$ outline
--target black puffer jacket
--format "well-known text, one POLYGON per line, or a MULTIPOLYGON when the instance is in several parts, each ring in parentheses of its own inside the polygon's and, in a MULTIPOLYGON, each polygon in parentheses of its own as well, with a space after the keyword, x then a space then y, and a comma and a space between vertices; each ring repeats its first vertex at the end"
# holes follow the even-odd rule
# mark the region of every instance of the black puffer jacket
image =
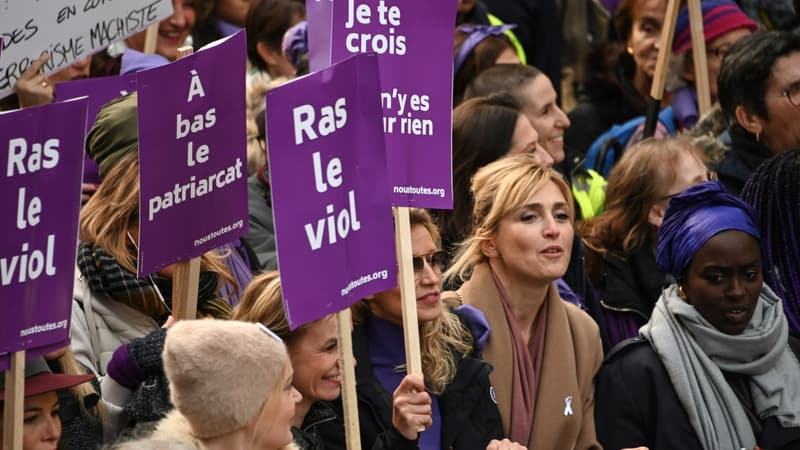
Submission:
MULTIPOLYGON (((442 423, 442 449, 467 450, 484 450, 491 440, 503 438, 502 422, 497 407, 492 398, 492 388, 488 377, 492 367, 487 363, 471 356, 466 356, 460 362, 456 377, 439 398, 439 405, 442 423)), ((382 449, 404 450, 418 448, 417 441, 407 440, 392 427, 392 396, 383 387, 375 375, 370 364, 365 329, 356 325, 353 332, 354 355, 357 361, 356 372, 359 418, 362 448, 375 450, 382 449)), ((318 425, 317 429, 324 442, 326 450, 344 450, 345 446, 342 407, 339 401, 332 405, 337 412, 337 420, 318 425)))

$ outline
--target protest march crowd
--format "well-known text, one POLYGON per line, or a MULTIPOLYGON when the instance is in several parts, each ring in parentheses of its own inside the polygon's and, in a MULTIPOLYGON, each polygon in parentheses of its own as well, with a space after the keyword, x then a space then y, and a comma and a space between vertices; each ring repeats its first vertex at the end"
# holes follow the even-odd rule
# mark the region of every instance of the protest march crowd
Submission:
MULTIPOLYGON (((643 137, 667 10, 667 0, 459 0, 453 32, 452 209, 412 209, 408 212, 423 376, 407 375, 400 287, 371 295, 350 306, 361 447, 368 449, 800 449, 800 198, 800 11, 793 1, 705 0, 701 3, 708 74, 696 74, 687 5, 678 14, 655 137, 643 137), (697 77, 708 77, 712 109, 704 113, 698 106, 697 77)), ((173 15, 159 22, 155 54, 144 54, 144 31, 46 77, 41 70, 48 56, 33 61, 16 82, 16 92, 0 101, 4 111, 50 104, 60 87, 73 80, 133 73, 172 62, 187 42, 197 48, 244 29, 247 42, 247 159, 206 183, 221 188, 246 172, 250 230, 241 238, 201 255, 196 320, 177 320, 171 314, 174 268, 168 267, 142 279, 136 275, 140 195, 136 92, 103 105, 88 132, 68 347, 25 363, 23 449, 347 449, 336 319, 333 314, 292 329, 283 300, 271 196, 265 93, 310 71, 305 3, 295 0, 172 0, 173 15)), ((181 199, 205 195, 205 180, 156 198, 162 212, 181 199)), ((393 50, 405 52, 406 37, 391 35, 393 50)), ((212 110, 199 121, 209 128, 222 116, 212 110)), ((0 389, 0 414, 7 393, 0 389)))

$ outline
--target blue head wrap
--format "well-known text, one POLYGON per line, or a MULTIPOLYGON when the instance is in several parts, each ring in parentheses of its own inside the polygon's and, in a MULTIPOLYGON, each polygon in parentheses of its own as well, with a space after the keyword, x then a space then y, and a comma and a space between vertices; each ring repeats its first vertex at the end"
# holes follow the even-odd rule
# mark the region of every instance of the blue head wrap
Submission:
POLYGON ((760 241, 760 233, 755 222, 751 207, 738 198, 728 193, 719 181, 711 181, 695 185, 670 200, 663 222, 658 232, 658 238, 656 260, 659 271, 667 273, 680 280, 695 254, 714 235, 727 230, 738 230, 749 234, 760 241))

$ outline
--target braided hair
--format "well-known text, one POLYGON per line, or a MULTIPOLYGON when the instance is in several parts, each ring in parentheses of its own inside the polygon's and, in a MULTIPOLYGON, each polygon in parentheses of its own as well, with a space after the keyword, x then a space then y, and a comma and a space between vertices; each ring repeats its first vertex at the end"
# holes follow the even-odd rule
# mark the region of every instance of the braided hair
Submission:
POLYGON ((742 193, 742 198, 754 208, 762 236, 762 262, 765 281, 783 301, 785 311, 791 332, 800 332, 800 272, 797 267, 797 262, 800 258, 800 174, 800 148, 778 154, 760 165, 747 182, 742 193))

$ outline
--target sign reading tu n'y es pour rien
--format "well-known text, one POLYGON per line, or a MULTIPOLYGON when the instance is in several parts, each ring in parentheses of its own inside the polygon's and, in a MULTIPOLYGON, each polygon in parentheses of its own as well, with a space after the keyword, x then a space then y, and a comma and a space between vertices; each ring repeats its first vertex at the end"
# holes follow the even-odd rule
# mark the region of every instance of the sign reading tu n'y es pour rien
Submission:
POLYGON ((384 146, 384 136, 381 129, 377 59, 374 55, 360 55, 269 91, 267 95, 267 130, 269 145, 269 165, 278 259, 281 274, 282 290, 290 325, 294 328, 345 308, 364 297, 396 286, 396 265, 393 228, 384 146))
POLYGON ((0 371, 8 367, 8 356, 3 353, 46 347, 69 341, 69 326, 75 265, 78 220, 80 205, 84 134, 87 105, 86 98, 72 101, 13 111, 0 114, 0 204, 8 206, 0 221, 0 350, 0 371))
POLYGON ((383 128, 386 135, 387 156, 393 205, 452 209, 452 119, 453 43, 458 0, 307 0, 311 70, 316 70, 354 54, 374 52, 379 55, 383 128))
MULTIPOLYGON (((88 98, 88 107, 86 131, 87 134, 96 120, 97 113, 103 105, 114 99, 127 94, 136 90, 136 74, 128 74, 128 75, 101 77, 58 83, 55 92, 55 101, 62 101, 67 99, 85 96, 88 98)), ((86 154, 84 161, 84 181, 97 183, 101 181, 98 172, 98 165, 86 154)))
POLYGON ((50 59, 44 66, 44 72, 48 75, 65 67, 77 60, 88 56, 110 45, 144 29, 148 26, 172 15, 172 2, 168 0, 51 0, 43 1, 21 0, 4 0, 0 6, 0 31, 3 42, 3 58, 0 62, 0 99, 12 93, 16 81, 28 66, 42 54, 47 53, 50 59))
POLYGON ((241 31, 223 40, 217 41, 195 53, 169 64, 138 73, 138 103, 140 174, 140 200, 138 274, 144 276, 179 261, 189 259, 234 240, 246 232, 248 225, 245 95, 246 49, 245 34, 241 31))

